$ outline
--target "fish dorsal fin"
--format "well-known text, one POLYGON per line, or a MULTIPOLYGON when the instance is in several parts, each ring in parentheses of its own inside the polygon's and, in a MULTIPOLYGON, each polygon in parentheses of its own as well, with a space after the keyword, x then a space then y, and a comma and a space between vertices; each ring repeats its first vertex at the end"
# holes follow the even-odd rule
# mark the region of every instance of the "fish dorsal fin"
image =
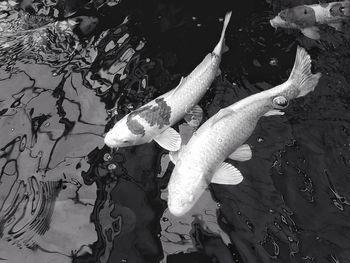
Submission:
POLYGON ((169 92, 169 97, 172 96, 177 93, 178 89, 179 90, 183 83, 185 78, 183 77, 181 77, 179 84, 172 90, 169 92))
POLYGON ((177 151, 180 149, 181 143, 181 138, 179 133, 172 128, 170 127, 164 131, 160 134, 154 138, 154 142, 155 141, 162 147, 167 150, 172 151, 177 151))
POLYGON ((225 109, 222 109, 217 113, 214 116, 212 121, 212 125, 216 124, 216 123, 225 118, 229 116, 233 113, 234 113, 234 111, 228 108, 223 108, 225 109))
POLYGON ((319 40, 320 38, 319 28, 315 26, 311 27, 308 27, 301 30, 302 33, 307 37, 314 40, 319 40))
POLYGON ((223 184, 226 185, 236 185, 242 182, 243 178, 242 174, 241 173, 237 168, 230 164, 225 162, 223 162, 216 171, 213 176, 211 183, 223 184))
POLYGON ((252 151, 249 145, 247 144, 243 144, 243 145, 237 148, 228 158, 232 160, 241 161, 247 161, 251 159, 252 157, 252 151))
POLYGON ((203 112, 202 108, 198 105, 195 105, 192 109, 187 112, 184 118, 184 119, 188 124, 189 126, 194 127, 198 127, 200 124, 203 118, 203 112))

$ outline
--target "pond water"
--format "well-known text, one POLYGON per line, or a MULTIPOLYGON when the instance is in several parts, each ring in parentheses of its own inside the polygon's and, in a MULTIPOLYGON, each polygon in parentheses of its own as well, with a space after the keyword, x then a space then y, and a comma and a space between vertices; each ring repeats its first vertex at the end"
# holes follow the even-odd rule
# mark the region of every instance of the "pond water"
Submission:
MULTIPOLYGON (((326 26, 321 28, 322 41, 311 40, 294 30, 276 30, 267 22, 282 9, 299 4, 316 3, 311 1, 262 0, 202 2, 197 0, 191 2, 170 0, 138 1, 134 0, 66 1, 62 0, 16 1, 0 1, 0 261, 12 263, 119 262, 139 263, 144 262, 199 262, 249 262, 350 262, 350 42, 348 36, 326 26), (313 59, 313 72, 321 72, 323 76, 313 93, 291 102, 284 115, 262 118, 248 142, 254 151, 251 161, 235 163, 245 178, 241 184, 234 186, 212 184, 189 214, 179 218, 172 216, 167 209, 167 184, 174 165, 170 163, 168 153, 153 142, 144 145, 113 150, 104 145, 103 136, 121 117, 177 85, 182 76, 186 76, 216 45, 222 26, 222 18, 227 10, 233 10, 233 15, 226 34, 226 43, 230 50, 223 55, 220 74, 200 103, 206 120, 220 109, 252 94, 278 85, 287 79, 293 65, 297 44, 307 49, 313 59)), ((186 130, 186 123, 182 121, 174 128, 186 130)))

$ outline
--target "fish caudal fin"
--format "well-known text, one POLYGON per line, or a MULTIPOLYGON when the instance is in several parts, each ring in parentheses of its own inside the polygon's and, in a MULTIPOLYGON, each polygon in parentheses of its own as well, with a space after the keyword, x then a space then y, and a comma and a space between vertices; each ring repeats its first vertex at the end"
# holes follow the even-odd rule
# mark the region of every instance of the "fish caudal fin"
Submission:
POLYGON ((311 74, 311 59, 308 53, 302 47, 298 46, 296 56, 295 62, 290 76, 288 80, 298 87, 299 93, 296 97, 301 97, 306 95, 310 92, 312 92, 318 83, 322 73, 311 74))
POLYGON ((226 29, 229 23, 232 13, 232 11, 226 13, 223 25, 223 29, 222 30, 220 39, 218 43, 215 47, 213 51, 216 55, 220 55, 224 52, 228 50, 228 48, 225 44, 225 35, 226 29))

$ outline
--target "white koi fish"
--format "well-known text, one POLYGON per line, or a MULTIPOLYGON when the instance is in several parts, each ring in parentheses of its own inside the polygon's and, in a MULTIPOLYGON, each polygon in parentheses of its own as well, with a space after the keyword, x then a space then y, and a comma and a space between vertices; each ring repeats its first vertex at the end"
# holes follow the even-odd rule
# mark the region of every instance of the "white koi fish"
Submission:
POLYGON ((287 9, 283 10, 274 18, 270 20, 270 24, 275 28, 279 27, 284 28, 299 29, 306 36, 312 39, 316 40, 320 39, 320 35, 318 26, 323 24, 324 25, 328 25, 335 28, 336 30, 341 31, 345 22, 349 21, 350 17, 350 0, 342 2, 335 2, 319 4, 307 5, 302 5, 287 9))
POLYGON ((220 39, 213 52, 208 54, 204 59, 186 78, 182 78, 178 86, 172 90, 162 95, 136 110, 130 113, 120 120, 114 126, 106 135, 104 140, 106 145, 113 148, 144 144, 154 140, 161 146, 170 151, 175 151, 179 150, 181 143, 181 136, 171 126, 183 118, 187 121, 191 120, 190 116, 198 122, 202 115, 202 110, 197 104, 210 87, 218 71, 221 58, 225 46, 224 41, 225 32, 231 16, 231 12, 226 14, 220 39))
POLYGON ((298 47, 294 66, 288 80, 280 85, 265 91, 250 96, 237 102, 232 105, 222 109, 203 124, 199 128, 193 135, 186 146, 183 146, 179 153, 171 153, 170 158, 175 163, 175 167, 171 176, 168 186, 168 207, 170 212, 176 216, 181 216, 190 210, 210 183, 226 184, 233 185, 239 184, 243 179, 243 177, 239 170, 229 163, 224 161, 228 158, 233 160, 244 161, 249 160, 252 155, 251 149, 247 144, 243 144, 251 135, 255 128, 261 116, 281 115, 285 114, 280 110, 287 107, 290 100, 307 95, 309 92, 313 91, 318 82, 321 75, 320 73, 314 74, 311 73, 311 58, 303 48, 298 47))

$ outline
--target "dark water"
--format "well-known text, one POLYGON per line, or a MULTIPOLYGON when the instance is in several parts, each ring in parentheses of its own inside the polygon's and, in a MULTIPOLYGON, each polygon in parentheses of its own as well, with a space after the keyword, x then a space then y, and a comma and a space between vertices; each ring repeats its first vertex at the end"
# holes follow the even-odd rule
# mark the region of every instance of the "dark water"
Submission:
POLYGON ((298 31, 274 30, 267 21, 282 8, 312 1, 257 0, 216 2, 159 0, 147 1, 32 1, 0 1, 0 155, 0 262, 20 263, 109 262, 227 263, 236 262, 350 262, 350 85, 350 42, 346 36, 327 27, 322 28, 322 41, 307 40, 298 31), (166 188, 173 166, 169 161, 167 152, 154 143, 112 151, 103 144, 103 135, 125 114, 176 86, 180 78, 188 74, 217 43, 222 24, 220 20, 227 10, 234 10, 226 38, 230 50, 222 56, 221 73, 200 103, 207 119, 221 108, 247 96, 279 84, 287 79, 293 63, 297 44, 304 46, 312 56, 314 72, 322 72, 323 76, 314 92, 291 103, 284 116, 262 118, 248 142, 253 148, 253 160, 236 164, 246 179, 238 186, 211 185, 188 216, 176 218, 169 214, 166 203, 166 188))

